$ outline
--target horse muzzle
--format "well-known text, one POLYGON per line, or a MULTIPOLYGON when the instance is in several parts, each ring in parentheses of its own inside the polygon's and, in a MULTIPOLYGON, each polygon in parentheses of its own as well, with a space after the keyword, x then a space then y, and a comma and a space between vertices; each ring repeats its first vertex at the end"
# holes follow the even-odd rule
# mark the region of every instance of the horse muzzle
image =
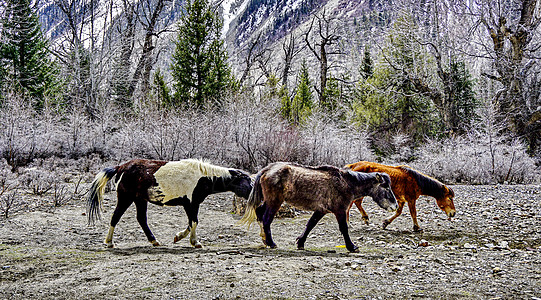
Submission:
POLYGON ((398 204, 395 204, 390 206, 386 209, 390 212, 395 212, 398 208, 398 204))
POLYGON ((455 216, 456 212, 456 210, 454 209, 449 209, 445 211, 447 212, 446 213, 449 218, 449 219, 455 216))

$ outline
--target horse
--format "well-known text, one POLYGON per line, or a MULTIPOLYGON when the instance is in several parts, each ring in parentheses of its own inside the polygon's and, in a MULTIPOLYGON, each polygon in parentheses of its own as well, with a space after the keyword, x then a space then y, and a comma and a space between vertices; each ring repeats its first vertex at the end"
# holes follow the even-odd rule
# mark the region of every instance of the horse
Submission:
MULTIPOLYGON (((389 166, 377 163, 364 161, 346 165, 345 167, 354 171, 365 172, 383 172, 389 175, 391 179, 391 187, 398 201, 398 208, 395 213, 391 218, 384 220, 382 227, 384 229, 395 219, 401 214, 405 203, 407 203, 413 223, 413 229, 416 233, 422 231, 417 221, 416 200, 422 195, 434 197, 439 208, 445 212, 449 219, 455 216, 454 196, 455 195, 453 190, 437 180, 421 173, 406 165, 394 166, 389 166)), ((358 208, 365 223, 368 224, 368 216, 362 205, 362 197, 354 201, 350 206, 354 203, 358 208)), ((349 218, 349 208, 348 210, 348 220, 349 218)))
POLYGON ((348 227, 346 219, 346 212, 352 201, 361 196, 371 196, 380 207, 392 211, 397 210, 397 203, 394 195, 390 187, 391 182, 389 176, 383 173, 375 173, 369 174, 328 166, 314 167, 282 162, 276 162, 268 165, 257 174, 252 191, 249 197, 245 213, 239 223, 250 225, 256 217, 261 229, 260 235, 265 245, 273 249, 277 247, 271 236, 270 223, 284 201, 300 209, 314 212, 308 222, 304 231, 296 240, 298 250, 303 250, 305 242, 309 233, 323 216, 330 212, 334 214, 338 222, 339 229, 344 238, 347 249, 351 252, 357 251, 358 247, 354 245, 349 236, 348 227))
POLYGON ((121 217, 132 203, 135 203, 137 219, 149 242, 154 246, 160 245, 152 233, 147 223, 147 202, 161 206, 183 206, 188 218, 188 226, 186 230, 177 233, 174 238, 174 244, 190 234, 190 244, 196 248, 201 248, 202 244, 197 240, 196 231, 198 223, 198 213, 200 205, 208 195, 228 191, 233 192, 238 196, 247 199, 252 188, 252 180, 249 174, 241 170, 221 167, 200 160, 188 159, 177 161, 169 161, 138 159, 134 159, 118 166, 106 168, 97 174, 91 186, 87 202, 87 212, 89 224, 93 224, 95 220, 101 218, 100 211, 106 183, 116 175, 117 193, 117 204, 110 221, 110 227, 104 243, 110 248, 114 247, 113 240, 114 229, 121 217))

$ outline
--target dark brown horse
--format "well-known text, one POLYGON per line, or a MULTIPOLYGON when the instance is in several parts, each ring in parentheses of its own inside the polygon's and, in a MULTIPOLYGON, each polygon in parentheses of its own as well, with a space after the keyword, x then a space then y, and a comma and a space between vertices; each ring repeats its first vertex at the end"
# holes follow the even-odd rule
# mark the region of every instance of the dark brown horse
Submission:
POLYGON ((357 248, 352 242, 349 236, 346 218, 346 211, 354 199, 363 196, 371 196, 380 207, 392 211, 396 210, 397 202, 391 190, 389 176, 383 173, 377 173, 369 174, 351 171, 330 166, 310 167, 281 162, 270 164, 257 174, 253 189, 249 197, 245 215, 241 218, 241 223, 251 224, 256 217, 261 229, 261 236, 264 244, 272 248, 276 247, 271 235, 270 225, 276 213, 284 201, 303 210, 314 211, 306 226, 304 233, 297 238, 297 249, 304 249, 304 244, 309 233, 323 216, 330 212, 334 214, 338 222, 340 231, 344 237, 346 248, 350 251, 355 252, 357 248))
POLYGON ((165 161, 136 159, 115 167, 107 168, 98 174, 92 184, 87 202, 87 207, 89 223, 93 223, 95 219, 100 218, 100 209, 103 198, 105 186, 110 179, 117 175, 117 205, 111 219, 109 231, 104 243, 109 247, 113 247, 113 237, 114 229, 121 217, 131 204, 135 202, 137 213, 137 219, 150 243, 155 246, 161 245, 155 238, 147 224, 147 202, 162 206, 183 206, 188 217, 188 225, 187 229, 178 233, 174 239, 175 243, 190 234, 190 243, 198 249, 202 246, 197 240, 196 234, 199 206, 208 195, 223 192, 230 191, 241 197, 248 198, 252 187, 252 181, 248 173, 240 170, 225 168, 209 164, 199 160, 189 159, 169 162, 165 161))
MULTIPOLYGON (((407 166, 391 166, 365 161, 361 161, 356 163, 346 165, 346 167, 354 171, 365 172, 383 172, 389 175, 391 179, 391 186, 398 202, 398 208, 394 216, 384 221, 383 228, 385 228, 396 218, 401 214, 404 204, 408 203, 410 214, 413 221, 413 231, 421 231, 417 220, 416 201, 421 195, 427 195, 435 198, 438 206, 446 213, 449 218, 454 217, 456 211, 454 205, 454 194, 453 190, 435 179, 425 175, 407 166)), ((353 201, 361 213, 363 219, 368 225, 368 216, 366 212, 362 207, 362 198, 353 201)), ((348 210, 348 218, 349 216, 349 208, 348 210)))

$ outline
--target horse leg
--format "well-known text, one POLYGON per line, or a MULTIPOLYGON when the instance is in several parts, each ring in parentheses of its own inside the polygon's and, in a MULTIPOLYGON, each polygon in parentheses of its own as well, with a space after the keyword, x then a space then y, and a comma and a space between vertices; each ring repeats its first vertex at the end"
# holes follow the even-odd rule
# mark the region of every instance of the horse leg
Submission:
POLYGON ((183 207, 188 218, 188 224, 187 228, 183 231, 179 231, 175 236, 174 239, 174 243, 176 243, 187 236, 191 233, 191 226, 192 222, 191 211, 191 203, 186 203, 188 204, 184 204, 183 207))
POLYGON ((324 212, 319 211, 315 211, 307 223, 305 230, 302 235, 299 236, 296 240, 297 244, 297 248, 300 250, 304 250, 304 245, 308 235, 310 232, 312 230, 325 214, 324 212))
POLYGON ((417 202, 414 200, 412 201, 408 201, 408 206, 413 223, 413 231, 416 232, 421 232, 422 230, 419 225, 417 219, 417 215, 415 202, 417 202))
POLYGON ((351 202, 346 210, 346 219, 349 225, 349 223, 350 211, 353 205, 356 200, 352 201, 354 202, 351 202))
POLYGON ((192 206, 191 213, 192 215, 190 223, 191 227, 190 236, 190 244, 196 248, 202 248, 202 244, 197 240, 196 231, 196 230, 198 223, 198 217, 199 203, 193 201, 192 206))
POLYGON ((113 238, 114 230, 120 219, 125 212, 133 202, 133 198, 121 192, 117 192, 117 205, 115 209, 111 218, 109 231, 104 241, 106 247, 110 248, 114 248, 113 238))
POLYGON ((369 218, 366 212, 362 206, 362 204, 363 198, 360 198, 354 201, 354 202, 356 206, 359 210, 362 216, 362 219, 366 225, 369 225, 369 218))
POLYGON ((257 221, 260 227, 260 236, 264 244, 266 244, 266 237, 265 232, 263 226, 263 221, 262 223, 264 213, 266 210, 266 203, 263 203, 263 204, 256 208, 256 213, 257 221))
POLYGON ((384 229, 395 219, 401 214, 405 203, 405 201, 398 201, 398 207, 394 215, 390 218, 386 220, 384 220, 382 227, 384 229))
POLYGON ((160 246, 160 244, 156 239, 152 233, 147 223, 147 207, 148 203, 146 200, 142 199, 142 200, 135 201, 136 208, 137 212, 137 220, 144 232, 149 242, 154 246, 160 246))
POLYGON ((274 242, 272 238, 270 226, 273 220, 275 215, 279 209, 279 208, 281 204, 276 207, 271 207, 269 204, 266 208, 262 218, 262 225, 265 237, 265 242, 264 240, 265 245, 270 247, 271 248, 276 248, 277 246, 274 242))
POLYGON ((336 218, 338 222, 340 232, 341 232, 344 238, 345 244, 348 251, 352 252, 356 252, 358 251, 358 247, 354 245, 350 238, 349 234, 347 221, 346 214, 345 210, 343 211, 334 212, 336 218))

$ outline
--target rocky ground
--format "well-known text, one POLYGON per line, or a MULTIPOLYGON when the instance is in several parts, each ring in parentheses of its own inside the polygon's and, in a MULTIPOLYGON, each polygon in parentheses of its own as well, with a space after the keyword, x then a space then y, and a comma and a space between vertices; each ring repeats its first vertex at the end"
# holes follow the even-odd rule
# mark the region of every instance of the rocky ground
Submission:
POLYGON ((122 219, 115 233, 116 249, 105 249, 102 244, 115 201, 115 195, 108 193, 103 220, 95 226, 87 226, 83 200, 53 209, 43 209, 0 220, 0 299, 73 299, 321 299, 454 298, 510 299, 541 299, 541 186, 494 186, 455 186, 457 216, 450 222, 430 198, 420 198, 417 205, 422 233, 413 233, 409 212, 405 213, 383 231, 379 225, 389 214, 368 201, 363 202, 372 222, 369 226, 362 224, 359 212, 353 209, 350 224, 351 236, 360 249, 360 253, 347 253, 333 215, 326 216, 313 231, 306 242, 306 251, 295 250, 295 239, 303 230, 309 214, 275 220, 271 227, 278 249, 263 249, 256 226, 249 230, 234 225, 240 217, 231 213, 231 195, 225 194, 208 198, 201 207, 198 233, 203 244, 203 249, 193 249, 187 240, 172 244, 174 233, 186 227, 187 220, 180 208, 149 206, 149 225, 163 246, 151 247, 135 219, 135 210, 133 205, 122 219))

